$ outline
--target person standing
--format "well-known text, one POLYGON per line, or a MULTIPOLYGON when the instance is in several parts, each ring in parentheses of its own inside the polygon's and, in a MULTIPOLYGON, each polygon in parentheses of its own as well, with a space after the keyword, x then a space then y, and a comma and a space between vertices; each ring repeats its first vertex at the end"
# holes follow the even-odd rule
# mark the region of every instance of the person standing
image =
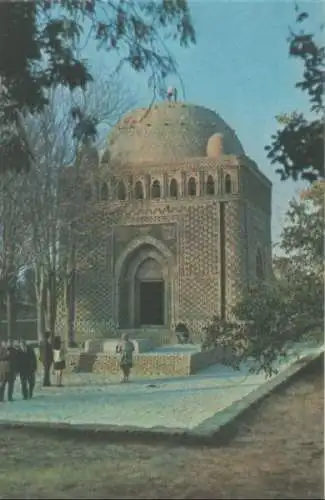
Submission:
POLYGON ((4 402, 5 389, 8 382, 9 376, 9 352, 5 343, 3 341, 0 347, 0 402, 4 402))
POLYGON ((50 342, 50 332, 46 331, 44 335, 44 339, 40 345, 40 360, 43 366, 43 387, 50 387, 51 385, 50 375, 51 367, 53 363, 53 350, 52 346, 50 342))
POLYGON ((53 349, 54 369, 54 370, 56 374, 56 383, 58 387, 62 387, 62 380, 63 372, 66 366, 65 359, 65 352, 64 345, 59 336, 56 336, 54 339, 53 349))
POLYGON ((18 372, 18 353, 17 342, 14 343, 12 339, 9 339, 7 343, 7 347, 9 354, 9 364, 8 387, 8 400, 13 402, 13 398, 14 386, 18 372))
POLYGON ((1 374, 0 377, 1 381, 0 394, 0 401, 4 401, 4 396, 6 385, 8 388, 8 401, 13 401, 13 397, 14 385, 17 374, 18 366, 17 367, 18 359, 18 352, 11 339, 9 339, 6 344, 4 342, 1 348, 0 361, 0 370, 1 374))
POLYGON ((128 382, 129 380, 130 372, 133 365, 133 353, 135 349, 133 343, 129 339, 129 337, 126 333, 122 335, 121 341, 116 347, 116 353, 120 355, 120 367, 122 371, 123 377, 121 382, 128 382))
POLYGON ((18 361, 19 359, 18 367, 20 376, 22 395, 25 400, 32 398, 35 385, 35 374, 37 370, 37 361, 36 356, 34 350, 31 346, 28 346, 24 340, 21 340, 18 361))

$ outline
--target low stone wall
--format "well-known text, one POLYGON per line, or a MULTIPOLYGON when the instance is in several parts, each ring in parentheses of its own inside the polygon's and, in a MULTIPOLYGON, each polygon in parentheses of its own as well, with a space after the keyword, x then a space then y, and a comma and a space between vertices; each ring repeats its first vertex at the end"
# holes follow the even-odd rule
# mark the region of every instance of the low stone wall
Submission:
POLYGON ((189 373, 194 374, 203 369, 214 364, 219 363, 226 358, 226 354, 225 349, 219 346, 213 349, 199 352, 191 354, 190 358, 189 373))
MULTIPOLYGON (((134 364, 133 373, 138 375, 157 376, 163 375, 168 376, 186 376, 190 374, 190 356, 182 354, 161 355, 154 353, 149 355, 139 354, 134 355, 134 364)), ((119 358, 111 353, 98 353, 70 352, 67 357, 67 371, 117 374, 120 373, 119 358)))
MULTIPOLYGON (((85 343, 84 351, 91 354, 100 353, 108 353, 115 354, 117 345, 120 340, 111 338, 109 339, 88 339, 85 343)), ((154 349, 155 345, 151 338, 140 338, 138 339, 132 339, 135 349, 135 353, 142 353, 147 352, 154 349)))
MULTIPOLYGON (((196 373, 218 362, 222 357, 221 350, 215 349, 209 351, 161 354, 154 352, 134 355, 134 364, 133 371, 134 375, 151 376, 188 376, 196 373)), ((111 353, 106 352, 93 353, 85 352, 80 349, 69 349, 66 358, 66 368, 67 372, 98 373, 116 374, 120 373, 119 360, 118 356, 111 353)))

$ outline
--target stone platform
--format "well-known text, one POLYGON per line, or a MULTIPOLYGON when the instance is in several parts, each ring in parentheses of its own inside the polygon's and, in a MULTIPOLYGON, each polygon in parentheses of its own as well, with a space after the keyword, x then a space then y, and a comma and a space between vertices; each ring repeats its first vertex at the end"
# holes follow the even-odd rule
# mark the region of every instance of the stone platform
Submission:
MULTIPOLYGON (((179 345, 167 345, 155 348, 149 351, 145 351, 146 348, 150 347, 150 343, 132 340, 137 347, 134 357, 134 365, 133 372, 135 375, 158 376, 186 376, 191 375, 219 361, 221 356, 221 351, 216 349, 209 351, 201 352, 201 346, 197 344, 179 345)), ((106 350, 103 352, 82 351, 77 349, 70 349, 67 354, 67 370, 70 372, 76 372, 116 374, 120 372, 119 362, 119 358, 115 353, 116 339, 103 341, 103 346, 106 350)))
MULTIPOLYGON (((116 346, 119 340, 120 339, 113 338, 111 339, 90 339, 85 342, 84 352, 93 354, 96 353, 108 353, 115 354, 116 350, 116 346)), ((155 347, 155 343, 153 339, 147 338, 141 338, 137 339, 132 339, 135 349, 135 353, 142 353, 152 351, 155 347)))
POLYGON ((300 359, 297 363, 297 353, 289 353, 287 357, 276 362, 275 366, 280 372, 266 381, 264 373, 256 374, 250 373, 251 364, 248 360, 239 371, 234 371, 229 367, 218 365, 211 366, 199 374, 188 377, 161 378, 133 376, 131 384, 120 384, 119 377, 105 374, 75 373, 65 374, 63 389, 57 387, 41 388, 41 373, 38 375, 34 398, 27 402, 22 399, 19 381, 15 385, 14 402, 1 404, 0 425, 30 425, 40 429, 76 431, 83 433, 92 431, 95 437, 114 439, 117 435, 127 439, 147 437, 175 441, 177 436, 186 438, 186 443, 191 438, 210 444, 212 437, 219 433, 221 442, 228 433, 226 426, 235 420, 241 418, 243 412, 296 373, 308 363, 318 357, 323 348, 299 346, 300 359))

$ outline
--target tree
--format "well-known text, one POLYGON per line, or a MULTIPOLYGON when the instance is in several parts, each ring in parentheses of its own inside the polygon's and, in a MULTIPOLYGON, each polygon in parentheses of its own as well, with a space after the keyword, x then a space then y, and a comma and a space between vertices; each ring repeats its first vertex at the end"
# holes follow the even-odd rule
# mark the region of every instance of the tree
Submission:
MULTIPOLYGON (((302 62, 304 68, 302 80, 297 83, 296 87, 302 90, 308 97, 313 118, 308 118, 302 113, 295 111, 290 114, 281 115, 277 117, 280 128, 272 137, 271 145, 267 146, 268 157, 272 164, 280 165, 275 171, 280 174, 282 181, 291 178, 296 181, 300 178, 311 182, 324 177, 324 103, 325 47, 318 42, 312 33, 304 30, 297 32, 291 30, 289 40, 289 56, 302 62)), ((296 4, 296 21, 299 26, 308 21, 308 13, 300 11, 296 4)))
POLYGON ((264 371, 268 376, 276 370, 276 363, 280 356, 285 356, 287 348, 307 339, 322 339, 324 315, 324 273, 323 269, 324 255, 324 183, 317 183, 309 190, 302 193, 300 201, 292 200, 287 213, 287 221, 282 233, 280 247, 285 253, 285 257, 275 258, 275 277, 271 282, 257 281, 234 309, 235 321, 222 323, 217 317, 206 327, 206 347, 220 343, 225 349, 224 362, 230 364, 235 368, 239 368, 242 362, 250 358, 254 361, 250 371, 257 372, 264 371))
POLYGON ((0 2, 0 127, 1 131, 0 154, 0 171, 29 167, 32 160, 32 156, 22 128, 22 119, 26 112, 33 113, 41 111, 48 102, 47 92, 51 88, 61 85, 70 89, 82 88, 93 79, 86 62, 80 56, 81 46, 91 37, 98 42, 98 48, 109 54, 118 53, 120 57, 119 67, 125 63, 137 72, 149 72, 149 82, 155 94, 161 92, 167 76, 176 72, 176 63, 163 42, 163 37, 172 37, 184 46, 195 42, 195 36, 186 0, 139 1, 111 0, 104 2, 97 0, 62 0, 58 2, 44 0, 25 2, 0 2), (84 28, 88 28, 88 33, 84 33, 84 28))
POLYGON ((54 335, 56 323, 58 291, 63 280, 68 296, 69 277, 73 276, 73 255, 76 250, 77 236, 74 228, 78 220, 84 216, 84 211, 88 209, 78 177, 80 172, 79 161, 88 161, 80 152, 80 142, 86 138, 93 142, 97 140, 96 127, 105 131, 111 123, 120 118, 134 103, 134 98, 119 76, 107 76, 103 70, 93 82, 88 84, 84 92, 78 89, 71 93, 60 87, 53 89, 48 98, 48 103, 41 113, 28 116, 25 121, 26 135, 34 160, 27 178, 26 188, 28 192, 28 206, 33 254, 34 283, 37 301, 38 337, 42 337, 45 327, 54 335), (62 209, 59 196, 61 174, 67 164, 73 165, 72 170, 76 173, 69 201, 71 205, 69 217, 62 217, 62 209), (71 114, 71 101, 82 118, 83 128, 78 135, 78 127, 73 126, 74 118, 71 114), (62 232, 70 233, 63 246, 61 236, 62 232))
POLYGON ((26 187, 22 178, 14 176, 12 172, 8 172, 0 177, 0 281, 0 295, 2 304, 5 304, 6 309, 7 331, 8 337, 12 338, 15 316, 15 308, 17 287, 17 283, 19 276, 25 265, 29 263, 31 258, 30 249, 30 236, 28 222, 24 217, 26 215, 25 208, 27 199, 26 194, 26 187))

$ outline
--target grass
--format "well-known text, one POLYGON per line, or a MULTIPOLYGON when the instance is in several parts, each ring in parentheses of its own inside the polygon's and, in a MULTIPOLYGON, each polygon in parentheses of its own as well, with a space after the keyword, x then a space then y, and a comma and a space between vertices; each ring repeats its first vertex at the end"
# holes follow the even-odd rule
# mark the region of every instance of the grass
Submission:
POLYGON ((209 447, 192 447, 151 444, 123 444, 103 442, 58 435, 46 435, 38 431, 25 429, 6 429, 0 426, 0 498, 67 498, 121 498, 177 498, 181 499, 220 498, 262 498, 267 499, 290 498, 324 498, 323 482, 324 375, 322 367, 319 362, 317 367, 295 380, 285 388, 267 398, 241 422, 237 434, 227 446, 217 448, 209 447))

